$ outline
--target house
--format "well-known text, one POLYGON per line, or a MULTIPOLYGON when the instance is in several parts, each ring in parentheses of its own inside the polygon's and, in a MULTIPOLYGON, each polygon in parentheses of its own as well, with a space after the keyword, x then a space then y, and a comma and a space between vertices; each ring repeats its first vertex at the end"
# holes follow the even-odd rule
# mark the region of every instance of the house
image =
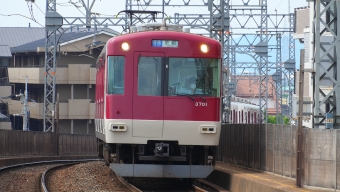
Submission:
MULTIPOLYGON (((244 98, 257 105, 259 105, 260 99, 259 95, 260 84, 259 79, 260 77, 255 75, 251 75, 251 76, 245 78, 244 76, 233 76, 232 79, 236 79, 236 95, 234 96, 244 98)), ((268 115, 276 115, 277 111, 276 102, 276 93, 275 88, 276 90, 275 82, 272 78, 271 75, 268 80, 268 88, 267 86, 268 92, 268 98, 267 102, 268 108, 268 115)), ((281 113, 281 110, 277 112, 281 113)))
MULTIPOLYGON (((56 72, 56 89, 55 93, 59 95, 59 131, 65 133, 94 134, 95 84, 96 69, 95 65, 97 57, 101 51, 107 40, 120 34, 113 30, 106 28, 98 31, 78 30, 75 31, 69 30, 62 34, 57 36, 59 40, 58 45, 58 50, 56 58, 57 67, 56 72)), ((28 89, 30 117, 29 122, 29 130, 43 131, 44 113, 45 53, 45 30, 42 28, 38 28, 43 31, 43 35, 24 43, 18 44, 13 43, 10 47, 11 56, 8 66, 8 79, 13 88, 12 94, 24 93, 25 88, 26 76, 28 83, 28 89)), ((12 126, 15 129, 22 129, 22 117, 14 117, 13 114, 19 114, 23 107, 21 100, 10 100, 8 106, 10 116, 11 114, 12 126)), ((12 32, 5 35, 12 38, 18 35, 22 38, 25 34, 18 34, 17 28, 11 28, 12 32)), ((30 31, 33 28, 25 28, 24 30, 30 31)), ((0 33, 4 29, 0 27, 0 33)))

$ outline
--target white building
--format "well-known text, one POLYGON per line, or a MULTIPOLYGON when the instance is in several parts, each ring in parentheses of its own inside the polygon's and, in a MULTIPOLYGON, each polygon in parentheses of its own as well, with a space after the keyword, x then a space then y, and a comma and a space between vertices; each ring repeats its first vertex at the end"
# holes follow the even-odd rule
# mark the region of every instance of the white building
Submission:
MULTIPOLYGON (((97 32, 89 31, 68 32, 63 34, 59 41, 59 52, 56 58, 57 67, 56 74, 56 93, 59 93, 59 132, 70 133, 94 134, 95 85, 96 67, 95 68, 96 59, 107 40, 119 34, 111 29, 105 29, 97 32)), ((34 100, 36 104, 30 108, 30 122, 29 124, 30 130, 43 131, 43 124, 44 116, 43 112, 44 102, 44 86, 45 78, 44 74, 45 70, 45 37, 41 36, 33 41, 15 46, 10 48, 12 56, 9 63, 8 70, 8 77, 14 93, 24 92, 25 80, 24 76, 28 76, 28 93, 30 100, 34 100)), ((8 106, 10 115, 20 113, 23 106, 21 101, 14 100, 10 100, 8 106)), ((15 129, 22 129, 22 118, 12 118, 12 127, 15 129)), ((14 37, 19 33, 14 27, 11 34, 6 35, 14 37)), ((20 38, 24 38, 25 34, 21 34, 20 38)), ((24 28, 28 31, 32 28, 24 28)))

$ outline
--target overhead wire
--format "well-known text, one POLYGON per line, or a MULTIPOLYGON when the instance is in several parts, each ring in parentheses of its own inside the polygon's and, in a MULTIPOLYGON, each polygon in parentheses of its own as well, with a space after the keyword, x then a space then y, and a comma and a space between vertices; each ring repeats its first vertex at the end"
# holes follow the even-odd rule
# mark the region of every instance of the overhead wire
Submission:
POLYGON ((31 20, 38 24, 42 27, 46 27, 44 26, 37 21, 32 19, 32 18, 26 16, 21 14, 10 14, 8 15, 0 14, 2 16, 20 16, 31 20))
POLYGON ((35 6, 40 10, 41 14, 42 12, 45 16, 45 14, 38 5, 34 2, 35 6))
POLYGON ((87 16, 78 8, 82 6, 75 5, 80 2, 75 3, 70 0, 69 3, 74 5, 78 10, 80 12, 85 16, 87 16))
POLYGON ((72 6, 74 5, 69 5, 70 3, 71 2, 67 2, 65 3, 56 3, 57 5, 61 6, 72 6))
POLYGON ((34 17, 32 5, 31 4, 31 8, 29 7, 29 3, 27 2, 28 9, 31 17, 26 16, 21 14, 10 14, 6 15, 4 14, 0 14, 0 16, 8 16, 6 17, 13 16, 20 16, 28 19, 31 20, 41 26, 44 27, 44 26, 37 21, 34 17))
POLYGON ((276 11, 278 7, 279 7, 282 2, 282 0, 281 0, 277 6, 276 6, 274 10, 271 11, 276 11))

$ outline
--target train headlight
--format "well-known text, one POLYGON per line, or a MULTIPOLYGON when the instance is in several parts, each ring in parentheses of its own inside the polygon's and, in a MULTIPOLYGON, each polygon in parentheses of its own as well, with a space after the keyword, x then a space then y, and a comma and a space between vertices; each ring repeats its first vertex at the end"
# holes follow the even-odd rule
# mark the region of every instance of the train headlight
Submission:
POLYGON ((206 44, 202 44, 200 48, 203 53, 207 53, 209 49, 207 45, 206 44))
POLYGON ((128 51, 130 47, 128 43, 127 42, 123 42, 121 46, 121 47, 124 51, 128 51))

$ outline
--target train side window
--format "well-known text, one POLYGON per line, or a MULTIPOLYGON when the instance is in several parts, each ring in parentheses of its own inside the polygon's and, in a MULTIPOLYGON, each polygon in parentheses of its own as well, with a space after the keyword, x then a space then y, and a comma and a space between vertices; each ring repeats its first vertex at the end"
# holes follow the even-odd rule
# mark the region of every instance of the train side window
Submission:
POLYGON ((138 95, 145 96, 160 96, 162 92, 162 62, 163 58, 161 57, 141 57, 139 58, 138 69, 138 95))
POLYGON ((124 56, 109 56, 108 59, 108 70, 107 74, 108 82, 107 93, 110 94, 124 94, 124 74, 125 64, 125 60, 124 56))

